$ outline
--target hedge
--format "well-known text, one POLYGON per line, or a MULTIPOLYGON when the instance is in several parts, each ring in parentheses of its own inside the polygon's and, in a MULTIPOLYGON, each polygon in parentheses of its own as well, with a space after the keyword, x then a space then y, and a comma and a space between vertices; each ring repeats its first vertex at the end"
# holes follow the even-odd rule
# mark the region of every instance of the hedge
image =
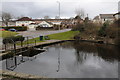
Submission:
POLYGON ((9 27, 2 27, 3 29, 8 30, 12 28, 16 29, 18 31, 27 31, 27 26, 11 26, 9 27))
POLYGON ((36 30, 53 30, 55 28, 51 27, 37 27, 36 30))
POLYGON ((12 37, 7 37, 3 39, 3 44, 11 43, 19 41, 24 41, 25 38, 22 36, 14 36, 12 37))

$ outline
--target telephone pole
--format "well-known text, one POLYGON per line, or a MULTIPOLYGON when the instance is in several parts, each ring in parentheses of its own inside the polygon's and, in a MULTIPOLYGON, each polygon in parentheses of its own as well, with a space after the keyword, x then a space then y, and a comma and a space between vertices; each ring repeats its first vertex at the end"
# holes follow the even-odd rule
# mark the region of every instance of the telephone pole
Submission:
POLYGON ((59 13, 59 17, 60 19, 60 1, 57 1, 57 3, 59 4, 58 7, 59 13))
MULTIPOLYGON (((58 6, 59 14, 59 18, 60 20, 60 1, 57 1, 57 2, 59 5, 58 6)), ((60 29, 60 24, 59 26, 59 31, 60 29)))

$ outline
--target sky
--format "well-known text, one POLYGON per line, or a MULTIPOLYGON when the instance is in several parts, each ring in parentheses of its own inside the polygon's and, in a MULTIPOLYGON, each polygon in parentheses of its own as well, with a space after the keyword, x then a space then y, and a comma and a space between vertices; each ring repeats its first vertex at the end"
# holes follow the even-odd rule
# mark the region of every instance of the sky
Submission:
POLYGON ((15 16, 15 17, 19 17, 24 16, 34 18, 44 18, 44 16, 49 16, 50 18, 54 18, 59 15, 59 9, 58 5, 59 6, 57 2, 58 1, 60 2, 60 14, 61 18, 66 18, 75 17, 76 13, 75 15, 75 10, 78 9, 83 9, 85 13, 85 15, 86 17, 88 13, 88 17, 90 17, 92 19, 96 16, 100 14, 113 14, 118 12, 118 6, 120 6, 120 5, 118 5, 119 0, 5 0, 1 0, 0 6, 0 11, 8 12, 15 16))

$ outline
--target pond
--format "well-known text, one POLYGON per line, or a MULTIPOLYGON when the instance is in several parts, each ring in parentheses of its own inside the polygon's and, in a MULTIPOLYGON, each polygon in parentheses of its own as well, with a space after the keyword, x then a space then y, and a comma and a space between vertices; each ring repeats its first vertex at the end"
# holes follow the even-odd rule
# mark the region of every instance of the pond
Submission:
MULTIPOLYGON (((15 72, 20 72, 25 73, 42 76, 50 78, 118 78, 118 65, 119 59, 118 57, 120 56, 118 52, 118 47, 112 45, 108 45, 85 42, 69 41, 67 42, 61 43, 49 46, 46 47, 46 51, 37 55, 35 59, 29 60, 21 64, 14 69, 15 72)), ((3 61, 3 69, 7 69, 5 67, 5 61, 3 61)))

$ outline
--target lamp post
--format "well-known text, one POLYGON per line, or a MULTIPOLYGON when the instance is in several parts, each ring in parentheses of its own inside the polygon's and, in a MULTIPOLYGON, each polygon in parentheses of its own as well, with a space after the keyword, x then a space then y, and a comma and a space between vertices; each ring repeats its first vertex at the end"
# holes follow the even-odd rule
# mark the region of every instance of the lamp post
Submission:
MULTIPOLYGON (((59 19, 60 19, 60 1, 57 1, 57 2, 59 5, 58 4, 59 9, 58 7, 59 13, 59 19)), ((60 24, 59 26, 59 31, 60 29, 60 24)))
POLYGON ((57 1, 57 2, 59 5, 58 4, 59 10, 58 8, 59 12, 59 17, 60 19, 60 1, 57 1))

